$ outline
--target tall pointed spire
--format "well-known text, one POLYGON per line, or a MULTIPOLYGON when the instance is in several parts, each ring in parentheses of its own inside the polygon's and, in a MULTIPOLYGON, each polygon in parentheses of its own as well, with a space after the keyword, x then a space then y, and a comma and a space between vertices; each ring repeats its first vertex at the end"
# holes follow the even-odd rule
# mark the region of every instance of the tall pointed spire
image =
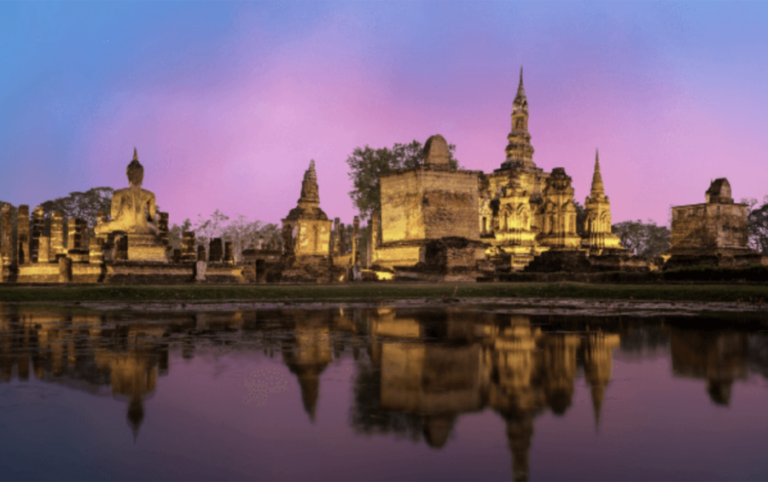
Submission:
POLYGON ((308 168, 306 172, 305 173, 304 179, 307 180, 312 180, 316 181, 317 179, 316 171, 315 166, 315 161, 311 160, 308 168))
POLYGON ((600 150, 596 149, 596 155, 594 171, 592 185, 590 194, 592 198, 601 198, 605 196, 604 187, 602 178, 600 170, 599 157, 599 151, 600 150))
POLYGON ((502 165, 502 169, 520 166, 535 167, 532 158, 534 150, 530 143, 531 136, 528 130, 528 103, 524 87, 523 78, 523 69, 521 65, 519 83, 517 93, 513 101, 511 117, 512 122, 511 131, 507 136, 508 144, 505 149, 506 159, 502 165))
POLYGON ((311 160, 308 168, 305 172, 302 184, 301 196, 298 202, 300 206, 307 207, 318 207, 320 202, 319 197, 319 190, 317 182, 317 176, 315 168, 315 161, 311 160))
POLYGON ((138 148, 134 147, 134 151, 133 158, 134 161, 138 161, 137 149, 138 148))
POLYGON ((516 104, 520 98, 522 100, 526 98, 523 79, 523 68, 521 65, 520 72, 519 83, 515 101, 516 104))

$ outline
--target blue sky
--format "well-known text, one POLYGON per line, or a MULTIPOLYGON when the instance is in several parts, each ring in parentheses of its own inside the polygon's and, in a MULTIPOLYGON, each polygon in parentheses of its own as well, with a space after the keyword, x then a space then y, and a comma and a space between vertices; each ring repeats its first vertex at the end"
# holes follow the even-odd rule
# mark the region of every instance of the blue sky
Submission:
POLYGON ((764 128, 768 125, 768 93, 763 85, 768 67, 768 2, 158 2, 2 2, 0 14, 0 200, 33 205, 93 186, 125 187, 125 168, 135 145, 147 171, 145 187, 154 191, 174 222, 219 210, 275 223, 295 205, 303 172, 311 158, 317 160, 322 206, 331 217, 353 217, 345 159, 357 145, 387 146, 440 133, 457 146, 457 156, 465 167, 490 171, 502 163, 519 66, 524 64, 536 164, 543 168, 566 167, 581 203, 588 192, 595 147, 600 148, 607 193, 612 199, 614 221, 642 218, 666 223, 668 206, 700 202, 711 178, 729 177, 736 198, 768 195, 764 128))

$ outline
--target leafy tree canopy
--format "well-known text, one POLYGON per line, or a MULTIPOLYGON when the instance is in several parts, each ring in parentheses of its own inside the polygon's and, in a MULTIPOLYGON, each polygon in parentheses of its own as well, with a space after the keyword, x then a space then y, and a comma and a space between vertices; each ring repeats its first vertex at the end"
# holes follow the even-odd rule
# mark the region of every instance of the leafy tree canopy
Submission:
MULTIPOLYGON (((355 148, 346 161, 350 169, 349 176, 353 183, 354 189, 348 193, 363 219, 369 218, 372 213, 380 210, 380 178, 400 170, 416 168, 424 164, 424 153, 423 144, 414 139, 410 144, 402 144, 396 143, 391 149, 387 148, 374 149, 368 146, 355 148)), ((449 143, 449 165, 455 170, 461 167, 458 161, 454 156, 456 146, 449 143)))
POLYGON ((749 240, 749 247, 764 254, 768 254, 768 195, 763 200, 762 205, 759 205, 757 199, 741 199, 742 203, 748 204, 749 208, 748 220, 749 240))
POLYGON ((668 251, 670 246, 670 230, 665 226, 657 226, 655 222, 650 219, 645 224, 640 220, 635 221, 625 221, 612 225, 612 232, 619 237, 622 246, 632 251, 636 255, 640 257, 653 258, 660 256, 668 251))
POLYGON ((65 218, 79 218, 86 221, 90 229, 94 228, 98 220, 97 216, 99 211, 104 211, 108 216, 110 212, 111 202, 114 189, 110 187, 96 187, 84 192, 71 192, 68 196, 54 199, 45 202, 40 205, 47 216, 56 211, 61 211, 65 218))

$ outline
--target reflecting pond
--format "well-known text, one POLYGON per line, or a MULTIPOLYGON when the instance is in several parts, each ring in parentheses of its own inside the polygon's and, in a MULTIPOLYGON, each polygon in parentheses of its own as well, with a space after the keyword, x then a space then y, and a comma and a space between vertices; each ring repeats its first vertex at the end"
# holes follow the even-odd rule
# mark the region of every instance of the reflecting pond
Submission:
POLYGON ((0 306, 0 480, 484 480, 767 480, 768 472, 768 332, 738 324, 685 317, 571 316, 523 315, 509 310, 464 306, 437 308, 278 308, 225 311, 156 311, 102 312, 83 309, 8 305, 0 306))

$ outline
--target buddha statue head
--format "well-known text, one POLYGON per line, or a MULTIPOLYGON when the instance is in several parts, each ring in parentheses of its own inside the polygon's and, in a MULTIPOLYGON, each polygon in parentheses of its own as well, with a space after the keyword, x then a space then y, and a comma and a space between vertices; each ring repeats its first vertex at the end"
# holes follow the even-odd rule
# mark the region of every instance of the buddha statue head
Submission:
POLYGON ((143 184, 144 171, 143 167, 139 162, 136 148, 134 148, 134 152, 133 159, 127 167, 126 171, 128 179, 130 185, 139 187, 143 184))

